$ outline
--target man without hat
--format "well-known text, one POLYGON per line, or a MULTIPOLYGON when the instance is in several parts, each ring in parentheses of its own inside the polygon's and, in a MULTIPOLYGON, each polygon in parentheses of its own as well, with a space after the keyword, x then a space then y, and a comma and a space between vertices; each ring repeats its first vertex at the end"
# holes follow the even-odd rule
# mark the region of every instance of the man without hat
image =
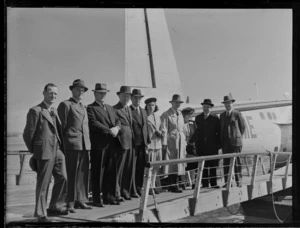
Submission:
POLYGON ((117 188, 116 192, 117 196, 117 201, 123 201, 124 199, 131 200, 130 196, 132 183, 133 179, 132 180, 133 174, 133 153, 132 148, 134 144, 134 138, 132 126, 132 115, 131 110, 128 106, 131 98, 131 90, 129 86, 121 86, 120 91, 116 93, 119 97, 119 102, 112 107, 115 109, 117 116, 121 122, 121 128, 119 133, 119 137, 120 143, 116 145, 118 152, 120 156, 116 159, 117 165, 117 188))
POLYGON ((35 194, 36 198, 34 216, 38 218, 38 222, 51 222, 53 221, 46 216, 54 216, 67 215, 69 212, 64 209, 65 205, 66 190, 67 184, 67 178, 65 160, 65 156, 63 153, 63 146, 61 122, 53 105, 57 97, 58 91, 57 86, 49 82, 44 88, 43 94, 44 98, 43 102, 36 106, 30 109, 27 115, 27 120, 23 135, 24 141, 28 149, 33 155, 30 161, 30 165, 33 170, 37 172, 37 177, 36 190, 35 194), (48 190, 52 175, 54 176, 54 183, 49 208, 46 212, 48 190))
POLYGON ((115 148, 115 145, 120 144, 118 134, 121 127, 121 123, 116 114, 114 109, 109 105, 104 103, 105 98, 108 91, 106 84, 100 83, 96 83, 94 93, 95 100, 92 104, 88 105, 87 110, 89 121, 89 125, 91 144, 91 159, 92 181, 92 185, 93 205, 99 207, 103 207, 103 204, 118 205, 121 203, 116 200, 117 174, 117 164, 116 162, 120 156, 118 152, 115 148), (100 193, 102 192, 103 201, 101 198, 100 193))
MULTIPOLYGON (((226 111, 221 114, 220 117, 221 128, 220 133, 222 150, 223 154, 234 153, 241 153, 243 142, 243 135, 245 131, 245 124, 242 115, 239 111, 233 109, 233 103, 235 102, 230 93, 230 95, 224 97, 223 103, 225 107, 226 111)), ((236 161, 234 166, 235 178, 236 183, 238 187, 241 187, 242 182, 241 163, 241 159, 237 156, 236 161)), ((225 187, 227 183, 228 171, 229 173, 230 158, 225 158, 223 162, 224 169, 225 187)))
MULTIPOLYGON (((170 102, 172 106, 171 108, 164 112, 161 116, 162 131, 163 135, 162 140, 162 146, 163 156, 167 160, 176 159, 180 159, 185 158, 186 148, 186 141, 184 131, 184 120, 182 114, 179 110, 180 106, 183 102, 180 95, 174 94, 170 102)), ((178 186, 179 179, 179 175, 185 175, 185 164, 177 164, 175 165, 169 165, 165 166, 165 173, 169 173, 168 177, 171 185, 170 190, 173 192, 179 193, 183 190, 178 186)))
POLYGON ((88 123, 88 117, 86 108, 82 103, 83 94, 88 90, 83 80, 77 79, 69 87, 72 93, 72 97, 60 103, 58 107, 58 114, 62 123, 63 137, 65 150, 67 173, 68 177, 67 196, 67 210, 72 213, 76 213, 75 209, 90 209, 92 208, 85 203, 88 202, 89 164, 89 151, 91 146, 90 141, 88 123))
MULTIPOLYGON (((201 103, 203 110, 203 112, 197 116, 196 116, 195 120, 196 128, 195 133, 192 139, 196 146, 196 152, 197 156, 202 156, 217 155, 220 147, 220 123, 219 119, 217 115, 211 113, 211 110, 214 105, 210 99, 204 99, 203 103, 201 103)), ((218 164, 218 160, 210 160, 205 162, 202 179, 202 187, 210 187, 215 188, 219 188, 217 181, 217 174, 216 172, 218 164)))
POLYGON ((141 101, 144 96, 141 93, 141 89, 133 89, 131 96, 132 105, 130 107, 132 114, 132 126, 134 135, 133 156, 133 183, 131 191, 131 197, 135 198, 139 198, 141 194, 142 185, 143 185, 144 174, 144 170, 146 162, 146 150, 147 146, 150 142, 148 131, 147 115, 146 111, 142 108, 140 106, 141 101))

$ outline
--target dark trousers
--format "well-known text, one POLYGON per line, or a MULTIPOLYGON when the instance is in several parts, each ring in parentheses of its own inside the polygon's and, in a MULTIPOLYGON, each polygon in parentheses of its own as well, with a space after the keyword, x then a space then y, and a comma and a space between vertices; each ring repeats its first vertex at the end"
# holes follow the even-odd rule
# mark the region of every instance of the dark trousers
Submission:
POLYGON ((89 152, 85 150, 67 150, 65 154, 66 154, 66 166, 68 179, 67 190, 67 201, 69 206, 73 207, 76 200, 83 203, 88 201, 89 176, 89 152))
POLYGON ((209 183, 211 187, 218 185, 217 184, 217 178, 216 176, 217 172, 216 172, 218 164, 218 160, 208 160, 210 161, 205 161, 202 177, 202 187, 209 187, 209 183))
POLYGON ((144 170, 146 161, 146 156, 145 158, 146 153, 145 149, 145 145, 141 145, 139 146, 135 146, 134 150, 133 151, 133 175, 132 180, 133 180, 131 192, 133 194, 137 193, 141 194, 141 190, 143 185, 144 174, 144 170))
MULTIPOLYGON (((242 180, 242 170, 241 161, 240 157, 236 157, 235 163, 234 166, 235 179, 237 184, 241 184, 242 180)), ((240 146, 234 146, 227 144, 225 144, 222 149, 223 153, 223 154, 234 153, 240 153, 242 149, 242 147, 240 146)), ((225 158, 227 159, 223 159, 224 173, 225 183, 227 183, 229 170, 230 160, 230 158, 225 158)))
POLYGON ((130 193, 133 179, 132 180, 133 166, 133 154, 132 149, 126 149, 128 150, 123 149, 119 149, 117 157, 117 192, 116 196, 130 197, 130 193))
POLYGON ((65 157, 63 153, 58 149, 56 156, 50 159, 46 160, 37 159, 37 172, 36 195, 36 202, 34 215, 35 217, 46 216, 47 214, 46 210, 48 190, 52 175, 54 176, 54 182, 51 199, 49 207, 51 209, 58 209, 64 207, 66 202, 65 202, 67 182, 67 176, 65 162, 65 157))
POLYGON ((115 201, 116 183, 117 178, 116 161, 114 158, 115 151, 111 148, 113 147, 109 147, 102 150, 91 150, 91 165, 92 183, 93 203, 101 203, 102 201, 100 195, 102 191, 102 196, 104 201, 115 201))

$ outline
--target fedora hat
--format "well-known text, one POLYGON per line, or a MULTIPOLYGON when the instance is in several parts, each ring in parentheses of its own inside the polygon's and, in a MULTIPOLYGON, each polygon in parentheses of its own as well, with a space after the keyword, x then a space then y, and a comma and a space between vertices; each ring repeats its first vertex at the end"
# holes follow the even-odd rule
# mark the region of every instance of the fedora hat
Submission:
POLYGON ((109 92, 109 90, 107 88, 106 84, 100 83, 96 83, 95 86, 95 90, 93 90, 91 91, 98 92, 109 92))
POLYGON ((158 100, 154 97, 150 97, 152 98, 149 98, 145 100, 145 104, 152 103, 150 102, 155 102, 158 100))
POLYGON ((118 95, 121 93, 131 94, 131 90, 129 86, 122 86, 121 85, 120 90, 121 91, 117 92, 117 96, 118 95))
POLYGON ((171 101, 170 102, 170 103, 174 101, 177 101, 181 103, 185 103, 181 100, 181 96, 178 94, 174 94, 171 101))
POLYGON ((203 103, 200 104, 203 105, 210 105, 212 108, 214 105, 211 100, 212 99, 204 99, 203 103))
POLYGON ((143 97, 145 96, 141 94, 141 90, 139 89, 133 89, 133 90, 131 95, 134 96, 138 96, 143 97))
POLYGON ((194 112, 196 110, 190 107, 186 107, 188 108, 185 108, 181 111, 183 115, 192 115, 194 112))
POLYGON ((80 79, 75 79, 77 80, 74 80, 73 84, 69 86, 70 90, 71 90, 76 87, 80 87, 84 88, 85 92, 89 89, 86 87, 85 88, 85 84, 84 81, 80 79))
POLYGON ((233 99, 231 94, 224 96, 222 104, 223 103, 224 103, 228 101, 236 102, 235 101, 234 99, 233 99))

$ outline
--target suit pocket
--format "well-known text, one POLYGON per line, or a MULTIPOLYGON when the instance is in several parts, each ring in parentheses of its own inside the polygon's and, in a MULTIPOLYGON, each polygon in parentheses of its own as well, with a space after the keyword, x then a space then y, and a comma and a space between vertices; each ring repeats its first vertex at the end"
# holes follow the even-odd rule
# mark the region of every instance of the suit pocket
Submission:
POLYGON ((69 138, 75 138, 79 136, 79 133, 65 133, 65 136, 69 138))
POLYGON ((35 146, 41 146, 43 142, 44 141, 34 141, 33 144, 35 146))

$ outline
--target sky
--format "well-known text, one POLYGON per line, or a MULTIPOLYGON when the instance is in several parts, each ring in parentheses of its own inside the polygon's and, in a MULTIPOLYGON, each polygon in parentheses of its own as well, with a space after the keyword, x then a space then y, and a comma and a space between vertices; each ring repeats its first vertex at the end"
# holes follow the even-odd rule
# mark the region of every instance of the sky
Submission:
MULTIPOLYGON (((189 96, 191 103, 200 104, 204 98, 211 98, 215 104, 220 103, 225 95, 230 92, 237 101, 253 99, 257 99, 257 87, 260 100, 273 100, 284 99, 284 92, 292 93, 292 10, 286 9, 165 9, 165 15, 184 96, 189 96)), ((43 98, 42 91, 45 84, 52 82, 59 86, 59 95, 57 103, 69 98, 71 94, 69 87, 75 79, 82 78, 90 90, 85 94, 84 103, 89 104, 93 102, 93 95, 91 91, 97 82, 105 82, 110 89, 124 83, 125 67, 125 9, 92 9, 8 8, 7 19, 7 131, 23 131, 29 108, 41 102, 43 98)), ((107 103, 114 105, 118 99, 114 90, 107 95, 107 103)))

